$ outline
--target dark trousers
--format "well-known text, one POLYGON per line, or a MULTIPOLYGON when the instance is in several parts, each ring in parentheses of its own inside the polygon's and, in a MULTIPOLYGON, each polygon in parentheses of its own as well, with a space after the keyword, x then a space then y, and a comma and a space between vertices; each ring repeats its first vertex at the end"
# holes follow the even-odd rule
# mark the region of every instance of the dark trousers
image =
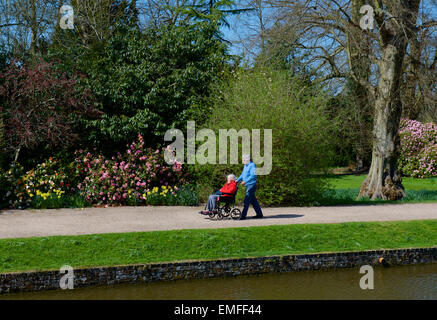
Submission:
POLYGON ((256 188, 256 183, 252 185, 246 186, 246 193, 244 201, 244 207, 241 216, 243 218, 245 218, 247 214, 250 204, 252 204, 257 216, 263 216, 262 211, 260 206, 255 196, 256 188))

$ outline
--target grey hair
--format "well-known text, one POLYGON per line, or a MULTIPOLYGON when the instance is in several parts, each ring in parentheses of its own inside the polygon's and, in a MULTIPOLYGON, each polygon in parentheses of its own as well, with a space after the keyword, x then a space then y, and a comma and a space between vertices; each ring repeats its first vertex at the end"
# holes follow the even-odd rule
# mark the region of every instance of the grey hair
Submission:
POLYGON ((229 178, 230 176, 231 179, 235 181, 236 180, 236 176, 234 174, 230 174, 226 177, 229 178))
POLYGON ((250 159, 251 159, 249 154, 243 154, 242 157, 243 160, 247 160, 250 161, 250 159))

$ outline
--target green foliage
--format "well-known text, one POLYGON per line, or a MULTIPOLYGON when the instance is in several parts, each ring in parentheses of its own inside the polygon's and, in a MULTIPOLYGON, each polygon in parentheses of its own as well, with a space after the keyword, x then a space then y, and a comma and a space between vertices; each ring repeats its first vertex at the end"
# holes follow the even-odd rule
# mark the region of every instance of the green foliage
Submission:
POLYGON ((186 120, 204 116, 204 109, 213 82, 218 79, 227 57, 225 46, 214 35, 218 26, 211 23, 199 23, 194 25, 174 26, 161 26, 157 28, 149 28, 143 31, 125 26, 118 26, 118 30, 104 43, 96 44, 80 59, 81 53, 71 49, 71 55, 62 57, 71 63, 74 56, 78 58, 74 67, 87 74, 89 78, 84 82, 93 92, 100 104, 100 109, 104 113, 101 119, 83 121, 85 138, 95 146, 104 148, 109 152, 116 150, 120 144, 125 144, 133 140, 140 132, 146 139, 147 145, 153 147, 163 142, 163 135, 170 127, 183 127, 186 120))
POLYGON ((236 3, 234 0, 200 0, 199 2, 182 6, 175 10, 181 13, 186 15, 195 21, 207 21, 215 23, 219 23, 220 26, 225 26, 230 29, 230 24, 228 20, 228 16, 237 15, 241 14, 241 13, 253 10, 254 9, 236 8, 235 9, 236 3))
POLYGON ((196 191, 193 187, 192 185, 186 185, 179 188, 179 189, 176 194, 177 194, 177 199, 172 203, 169 205, 184 206, 197 206, 199 203, 199 199, 196 191))
MULTIPOLYGON (((337 166, 347 166, 361 159, 363 167, 369 167, 371 162, 372 148, 372 133, 373 111, 372 105, 368 104, 363 108, 357 108, 359 99, 364 99, 364 93, 360 96, 356 96, 360 90, 357 84, 349 79, 346 82, 345 90, 340 94, 329 99, 328 107, 331 119, 341 124, 335 131, 335 153, 334 164, 337 166)), ((356 163, 357 169, 361 169, 359 163, 356 163)))
MULTIPOLYGON (((230 81, 217 89, 220 97, 217 101, 208 126, 215 130, 226 128, 245 129, 273 129, 273 167, 271 173, 265 176, 258 176, 258 187, 257 196, 264 205, 284 205, 288 204, 299 205, 310 203, 322 192, 325 186, 323 179, 310 179, 314 173, 324 171, 328 166, 332 157, 332 151, 331 132, 334 126, 328 119, 325 111, 326 101, 319 88, 297 78, 290 78, 286 72, 259 69, 252 71, 235 73, 230 81)), ((201 190, 199 194, 202 199, 210 191, 211 185, 215 188, 224 183, 225 174, 233 173, 238 176, 242 170, 242 165, 197 165, 195 169, 201 190)), ((261 147, 265 144, 262 138, 261 147)), ((243 189, 240 194, 245 194, 243 189)))

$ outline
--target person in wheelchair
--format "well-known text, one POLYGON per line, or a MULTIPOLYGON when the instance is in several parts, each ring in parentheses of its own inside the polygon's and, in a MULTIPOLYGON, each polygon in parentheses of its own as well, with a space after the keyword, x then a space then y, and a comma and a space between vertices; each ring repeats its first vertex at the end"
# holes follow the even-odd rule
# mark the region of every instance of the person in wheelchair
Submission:
POLYGON ((232 198, 235 194, 237 190, 236 176, 232 174, 231 174, 227 176, 227 181, 225 185, 218 191, 211 195, 210 195, 204 211, 200 211, 199 213, 205 215, 209 215, 210 212, 215 212, 217 209, 217 203, 221 196, 223 198, 229 197, 227 198, 232 198))

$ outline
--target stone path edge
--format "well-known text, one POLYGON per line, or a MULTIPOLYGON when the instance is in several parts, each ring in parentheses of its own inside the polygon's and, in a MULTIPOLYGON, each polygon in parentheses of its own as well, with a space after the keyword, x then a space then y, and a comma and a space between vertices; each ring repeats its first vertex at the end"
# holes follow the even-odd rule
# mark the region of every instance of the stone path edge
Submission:
MULTIPOLYGON (((387 249, 373 250, 303 254, 244 258, 232 258, 212 260, 203 260, 114 266, 82 268, 74 269, 74 288, 123 284, 147 283, 149 282, 197 279, 271 273, 351 268, 367 265, 375 266, 380 265, 379 258, 383 258, 390 265, 411 265, 437 262, 437 247, 422 248, 387 249)), ((45 271, 36 271, 0 273, 0 294, 10 293, 60 289, 60 279, 65 275, 56 270, 49 270, 45 271)))

